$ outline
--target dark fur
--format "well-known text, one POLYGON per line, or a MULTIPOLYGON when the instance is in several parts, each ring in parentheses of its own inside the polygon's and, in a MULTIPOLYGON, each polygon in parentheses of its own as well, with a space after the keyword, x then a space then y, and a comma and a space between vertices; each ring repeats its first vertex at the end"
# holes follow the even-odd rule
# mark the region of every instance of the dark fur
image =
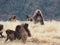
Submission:
POLYGON ((28 24, 26 23, 25 22, 24 27, 25 29, 28 34, 29 37, 31 37, 31 34, 28 28, 28 24))
POLYGON ((16 33, 14 34, 18 36, 15 36, 18 38, 16 39, 21 39, 21 33, 20 35, 21 26, 19 25, 17 25, 15 31, 16 33))
POLYGON ((8 41, 8 38, 11 42, 12 41, 16 39, 21 39, 21 36, 17 35, 19 34, 19 32, 8 29, 6 31, 7 37, 5 41, 8 41))
POLYGON ((3 26, 4 25, 0 24, 0 32, 1 38, 5 36, 2 35, 3 31, 2 33, 3 26))

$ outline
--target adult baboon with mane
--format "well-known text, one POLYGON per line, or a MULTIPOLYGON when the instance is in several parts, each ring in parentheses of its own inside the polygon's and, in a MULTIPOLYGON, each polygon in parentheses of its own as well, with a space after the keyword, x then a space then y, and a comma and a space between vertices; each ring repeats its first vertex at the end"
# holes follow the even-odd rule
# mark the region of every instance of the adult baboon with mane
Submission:
POLYGON ((44 26, 44 22, 42 14, 40 10, 36 10, 33 16, 34 23, 40 22, 42 26, 43 24, 44 26))

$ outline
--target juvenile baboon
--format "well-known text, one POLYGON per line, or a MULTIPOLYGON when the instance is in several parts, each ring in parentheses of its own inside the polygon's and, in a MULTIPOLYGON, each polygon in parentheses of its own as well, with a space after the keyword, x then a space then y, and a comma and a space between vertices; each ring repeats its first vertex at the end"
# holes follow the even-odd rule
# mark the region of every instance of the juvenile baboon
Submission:
POLYGON ((33 21, 33 17, 30 15, 26 15, 27 20, 29 21, 33 21))
POLYGON ((9 21, 16 21, 16 16, 15 15, 11 15, 10 17, 9 15, 9 21))

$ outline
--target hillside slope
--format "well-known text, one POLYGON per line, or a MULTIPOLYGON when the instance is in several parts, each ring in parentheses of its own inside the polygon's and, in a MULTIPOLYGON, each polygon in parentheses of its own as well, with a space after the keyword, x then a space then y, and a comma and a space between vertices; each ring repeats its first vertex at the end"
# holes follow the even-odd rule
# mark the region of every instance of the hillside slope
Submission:
POLYGON ((35 10, 38 9, 40 9, 42 12, 45 19, 46 20, 52 20, 50 19, 60 20, 60 0, 0 0, 0 20, 7 20, 8 19, 8 15, 12 15, 13 14, 17 16, 17 19, 21 20, 26 20, 25 15, 33 14, 31 15, 33 15, 35 10), (24 18, 25 19, 23 19, 23 18, 24 18))

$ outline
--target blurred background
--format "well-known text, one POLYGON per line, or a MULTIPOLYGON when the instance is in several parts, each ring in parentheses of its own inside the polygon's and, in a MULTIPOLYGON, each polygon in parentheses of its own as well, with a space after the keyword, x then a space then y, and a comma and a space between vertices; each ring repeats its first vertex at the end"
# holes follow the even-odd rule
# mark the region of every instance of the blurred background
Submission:
POLYGON ((60 20, 60 0, 0 0, 0 20, 7 20, 9 15, 16 15, 18 20, 26 20, 26 15, 33 15, 36 9, 40 9, 41 10, 44 17, 44 20, 60 20))

